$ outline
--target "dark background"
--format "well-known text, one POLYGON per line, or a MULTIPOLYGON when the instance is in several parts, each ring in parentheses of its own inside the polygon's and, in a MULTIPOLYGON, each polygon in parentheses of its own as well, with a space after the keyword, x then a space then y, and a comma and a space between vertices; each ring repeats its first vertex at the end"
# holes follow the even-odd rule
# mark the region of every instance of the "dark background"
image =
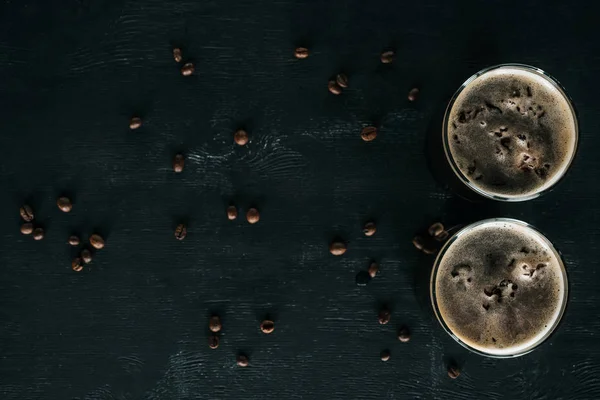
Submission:
POLYGON ((596 40, 598 7, 591 2, 505 1, 242 1, 2 0, 0 18, 0 399, 15 399, 467 399, 595 399, 600 398, 598 240, 600 233, 599 79, 600 43, 596 40), (520 218, 539 227, 565 255, 571 286, 570 304, 558 332, 540 348, 526 356, 509 360, 488 359, 469 353, 453 341, 432 317, 414 276, 434 261, 411 248, 413 234, 437 219, 449 224, 497 216, 520 218), (522 204, 468 203, 437 182, 428 168, 425 146, 427 131, 442 125, 440 112, 461 82, 481 68, 503 62, 524 62, 551 72, 567 89, 578 109, 581 127, 579 155, 566 179, 550 194, 522 204), (108 239, 85 272, 73 273, 69 264, 76 251, 65 243, 71 232, 86 238, 95 230, 108 239), (20 235, 19 206, 26 202, 36 209, 36 222, 47 229, 42 242, 20 235), (261 209, 261 221, 252 227, 242 218, 228 222, 224 209, 233 200, 243 213, 252 204, 261 209), (219 350, 207 348, 207 318, 214 311, 220 314, 224 323, 219 350), (373 259, 381 262, 381 274, 366 287, 356 287, 353 277, 373 259), (327 93, 327 80, 339 70, 347 72, 351 85, 340 97, 327 93), (171 55, 176 44, 197 67, 193 77, 182 77, 171 55), (350 243, 344 257, 330 256, 327 243, 337 234, 350 243), (231 133, 242 125, 251 133, 247 147, 234 146, 231 133), (380 125, 379 138, 367 144, 359 138, 362 126, 380 125), (54 203, 65 192, 76 203, 71 214, 61 213, 54 203), (267 313, 277 322, 273 335, 263 335, 257 325, 267 313), (176 176, 170 162, 178 150, 186 154, 186 169, 176 176), (387 303, 393 312, 390 325, 377 324, 377 308, 387 303), (173 229, 180 220, 188 221, 189 233, 184 242, 174 240, 173 229), (457 361, 464 372, 456 381, 446 377, 446 362, 457 361), (414 333, 408 345, 396 340, 396 330, 405 323, 414 333), (377 221, 377 235, 365 238, 360 229, 369 218, 377 221), (398 53, 393 65, 380 64, 379 54, 390 47, 398 53), (237 351, 247 352, 252 365, 244 370, 234 365, 237 351), (306 61, 293 58, 296 45, 307 45, 312 53, 306 61), (136 113, 145 120, 141 129, 130 132, 127 121, 136 113), (418 102, 409 104, 405 96, 414 85, 422 90, 418 102), (382 363, 378 354, 386 347, 393 353, 390 362, 382 363))

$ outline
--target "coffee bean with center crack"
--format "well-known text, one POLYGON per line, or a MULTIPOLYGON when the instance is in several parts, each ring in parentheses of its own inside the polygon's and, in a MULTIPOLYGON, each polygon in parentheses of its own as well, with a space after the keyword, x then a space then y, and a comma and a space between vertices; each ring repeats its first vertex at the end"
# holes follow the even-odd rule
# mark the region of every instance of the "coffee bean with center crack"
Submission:
POLYGON ((90 244, 96 249, 100 250, 100 249, 104 248, 105 244, 105 242, 103 238, 98 234, 92 234, 89 239, 90 244))
POLYGON ((187 229, 185 225, 183 224, 179 224, 176 228, 174 234, 176 239, 179 240, 184 240, 187 234, 187 229))
POLYGON ((31 222, 34 218, 34 213, 32 208, 28 205, 25 205, 20 208, 20 214, 22 219, 27 222, 31 222))
POLYGON ((377 128, 373 126, 366 126, 361 132, 361 137, 365 142, 369 142, 374 140, 377 136, 377 128))
POLYGON ((295 57, 299 59, 304 59, 308 57, 309 56, 309 52, 307 48, 303 47, 299 47, 295 49, 295 57))

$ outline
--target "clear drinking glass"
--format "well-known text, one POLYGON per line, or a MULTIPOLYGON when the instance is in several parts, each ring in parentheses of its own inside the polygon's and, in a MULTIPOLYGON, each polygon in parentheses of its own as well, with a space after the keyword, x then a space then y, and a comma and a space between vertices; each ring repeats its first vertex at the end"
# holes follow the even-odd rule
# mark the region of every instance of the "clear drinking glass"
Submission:
MULTIPOLYGON (((447 161, 454 173, 464 185, 479 195, 494 200, 515 202, 533 199, 552 188, 565 174, 569 168, 575 156, 578 143, 578 123, 576 110, 570 98, 557 80, 539 68, 522 64, 501 64, 484 69, 478 72, 465 81, 456 92, 448 104, 444 117, 442 135, 443 146, 447 161), (454 137, 448 128, 454 123, 451 119, 455 105, 472 92, 472 89, 485 79, 506 79, 506 85, 511 85, 511 74, 526 80, 530 78, 534 85, 538 85, 542 90, 544 96, 548 96, 553 99, 556 106, 563 110, 564 117, 562 120, 568 128, 572 137, 569 144, 565 146, 561 164, 545 182, 534 189, 523 193, 507 193, 491 190, 483 185, 477 180, 477 176, 470 176, 465 171, 465 167, 459 167, 457 160, 452 150, 452 141, 454 137)), ((530 111, 523 109, 523 115, 530 111)), ((485 130, 484 120, 481 128, 485 130)), ((523 99, 528 94, 524 92, 523 99)), ((492 110, 501 108, 493 107, 492 110)), ((530 112, 535 113, 536 109, 530 112)))
POLYGON ((435 315, 445 331, 462 346, 478 354, 495 358, 507 358, 520 356, 529 353, 546 340, 558 325, 564 313, 568 300, 568 278, 561 255, 547 238, 531 225, 518 220, 506 218, 485 219, 464 227, 450 237, 437 255, 430 279, 430 298, 435 315), (546 262, 542 268, 539 260, 546 262))

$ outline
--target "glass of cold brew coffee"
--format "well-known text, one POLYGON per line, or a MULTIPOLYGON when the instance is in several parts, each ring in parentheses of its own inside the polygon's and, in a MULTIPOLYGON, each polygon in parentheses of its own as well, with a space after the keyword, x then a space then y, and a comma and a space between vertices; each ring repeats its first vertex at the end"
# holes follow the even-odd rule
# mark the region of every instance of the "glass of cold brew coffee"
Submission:
POLYGON ((443 147, 448 162, 459 180, 476 193, 487 198, 504 201, 523 201, 535 198, 551 188, 565 175, 575 156, 578 140, 578 122, 574 106, 565 91, 556 80, 538 68, 520 64, 504 64, 484 69, 470 77, 453 96, 446 110, 443 125, 443 147))
POLYGON ((448 240, 440 251, 435 262, 430 281, 430 297, 436 317, 444 328, 456 341, 469 350, 488 357, 505 358, 520 356, 531 351, 547 339, 559 324, 567 303, 568 293, 568 281, 564 264, 559 253, 548 239, 532 226, 524 222, 506 218, 498 218, 479 221, 460 229, 448 240))

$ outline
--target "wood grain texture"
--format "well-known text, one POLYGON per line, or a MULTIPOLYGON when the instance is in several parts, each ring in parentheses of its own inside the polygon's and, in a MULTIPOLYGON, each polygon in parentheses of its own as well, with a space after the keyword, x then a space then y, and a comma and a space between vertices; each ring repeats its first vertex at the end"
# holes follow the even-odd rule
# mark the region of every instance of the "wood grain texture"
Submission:
POLYGON ((599 293, 600 191, 596 177, 599 168, 599 43, 595 40, 597 7, 586 1, 555 5, 546 2, 478 1, 247 1, 71 0, 57 4, 40 0, 4 1, 0 6, 0 355, 0 397, 5 400, 38 399, 120 400, 265 399, 600 399, 599 293), (414 232, 434 220, 463 223, 494 216, 519 217, 539 227, 564 253, 572 291, 566 315, 556 335, 532 354, 513 360, 492 360, 468 353, 447 336, 429 314, 417 277, 433 260, 414 251, 410 242, 414 232), (464 79, 485 66, 505 62, 525 62, 549 71, 567 88, 579 111, 582 144, 571 172, 553 193, 524 204, 467 203, 436 182, 426 166, 425 132, 441 123, 439 111, 464 79), (73 274, 69 264, 76 251, 66 244, 70 234, 79 233, 85 241, 95 230, 106 237, 106 246, 84 273, 73 274), (39 243, 21 235, 18 208, 30 202, 47 236, 39 243), (224 326, 218 350, 207 348, 207 320, 212 311, 221 314, 224 326), (381 263, 381 273, 367 288, 356 287, 353 277, 373 259, 381 263), (174 45, 182 47, 185 61, 195 62, 196 74, 183 78, 171 54, 174 45), (327 80, 343 70, 351 83, 340 97, 327 92, 327 80), (327 243, 337 234, 349 242, 343 257, 330 256, 327 243), (55 208, 56 197, 67 192, 75 203, 68 216, 55 208), (361 128, 372 123, 380 127, 378 139, 366 144, 360 138, 361 128), (233 144, 233 132, 242 126, 250 132, 250 143, 243 148, 233 144), (385 302, 393 310, 390 325, 377 324, 377 308, 385 302), (463 373, 456 381, 447 378, 445 363, 452 358, 461 365, 463 373), (171 171, 172 156, 180 151, 186 155, 186 169, 179 175, 171 171), (277 323, 273 335, 261 334, 258 323, 268 313, 277 323), (258 206, 262 220, 251 227, 242 217, 249 206, 258 206), (396 340, 396 329, 405 324, 411 328, 413 338, 407 345, 396 340), (366 219, 377 220, 377 235, 367 239, 360 230, 366 219), (182 220, 188 223, 188 238, 176 242, 172 230, 182 220), (224 211, 232 199, 240 208, 240 219, 228 221, 224 211), (394 64, 381 65, 379 53, 391 47, 397 51, 394 64), (250 356, 250 367, 243 369, 234 364, 238 350, 250 356), (297 61, 292 53, 299 44, 309 47, 311 56, 297 61), (144 119, 142 128, 130 132, 127 122, 134 113, 144 119), (419 101, 409 104, 406 93, 415 85, 421 89, 419 101), (382 364, 378 355, 384 347, 391 351, 391 360, 382 364))

